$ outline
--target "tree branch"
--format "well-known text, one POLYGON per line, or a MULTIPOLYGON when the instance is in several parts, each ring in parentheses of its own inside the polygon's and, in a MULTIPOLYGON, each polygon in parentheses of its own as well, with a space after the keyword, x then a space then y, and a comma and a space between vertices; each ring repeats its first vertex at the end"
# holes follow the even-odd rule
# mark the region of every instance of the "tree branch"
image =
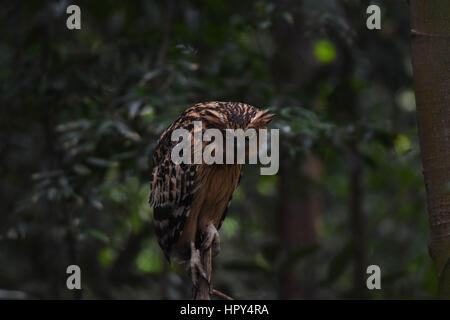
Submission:
POLYGON ((201 260, 204 267, 207 275, 208 281, 200 276, 199 279, 198 285, 193 287, 193 300, 211 300, 212 286, 212 250, 210 247, 208 250, 201 253, 201 260))

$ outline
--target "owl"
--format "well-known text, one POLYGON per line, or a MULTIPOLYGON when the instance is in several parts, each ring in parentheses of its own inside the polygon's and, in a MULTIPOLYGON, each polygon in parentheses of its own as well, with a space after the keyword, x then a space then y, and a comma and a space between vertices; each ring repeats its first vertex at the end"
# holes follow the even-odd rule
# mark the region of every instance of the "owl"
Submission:
MULTIPOLYGON (((155 232, 160 246, 169 262, 171 258, 178 262, 189 261, 193 283, 197 282, 198 276, 205 276, 200 257, 202 251, 212 249, 214 255, 220 251, 220 241, 218 232, 225 218, 232 196, 240 181, 243 168, 243 164, 227 162, 207 164, 203 162, 188 161, 180 163, 172 159, 172 152, 180 140, 173 139, 172 135, 176 129, 185 129, 191 137, 210 129, 216 129, 225 136, 229 129, 255 129, 256 133, 260 129, 264 129, 274 116, 266 110, 261 111, 257 108, 247 104, 234 102, 207 102, 196 104, 185 111, 163 132, 158 141, 153 157, 153 163, 149 202, 154 209, 154 220, 155 232)), ((200 151, 204 151, 208 143, 200 140, 200 151)), ((194 145, 196 139, 191 139, 190 145, 194 145)), ((195 159, 193 152, 191 160, 195 159)), ((248 147, 245 151, 248 156, 248 147)))

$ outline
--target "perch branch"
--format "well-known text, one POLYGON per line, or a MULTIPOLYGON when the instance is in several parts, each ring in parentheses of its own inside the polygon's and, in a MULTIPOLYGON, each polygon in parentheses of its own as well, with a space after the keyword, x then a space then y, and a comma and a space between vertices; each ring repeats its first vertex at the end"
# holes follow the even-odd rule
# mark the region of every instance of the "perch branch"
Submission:
POLYGON ((227 300, 234 300, 233 298, 215 289, 213 289, 212 292, 212 294, 216 295, 227 300))
POLYGON ((201 252, 201 260, 206 272, 207 277, 208 281, 202 277, 199 277, 198 285, 193 287, 193 300, 211 300, 211 296, 212 278, 212 249, 210 248, 206 251, 201 252))
POLYGON ((220 297, 227 300, 234 300, 233 298, 219 291, 212 288, 212 250, 210 247, 208 250, 201 253, 201 260, 206 272, 207 277, 208 281, 200 276, 198 286, 193 286, 193 300, 211 300, 213 295, 220 297))

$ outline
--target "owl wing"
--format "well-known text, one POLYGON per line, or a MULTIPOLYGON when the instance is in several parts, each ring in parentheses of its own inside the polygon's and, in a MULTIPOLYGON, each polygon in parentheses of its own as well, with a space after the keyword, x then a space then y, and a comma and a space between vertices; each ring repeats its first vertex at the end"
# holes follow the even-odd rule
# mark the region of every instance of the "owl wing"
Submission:
POLYGON ((176 145, 177 141, 171 141, 171 133, 175 128, 180 127, 178 122, 175 122, 163 133, 158 141, 153 160, 152 179, 150 185, 150 192, 149 201, 150 205, 154 207, 154 219, 155 231, 159 244, 163 250, 166 257, 170 262, 170 254, 171 248, 178 240, 183 230, 186 220, 190 214, 191 207, 193 200, 194 194, 197 189, 195 182, 195 178, 198 164, 176 164, 171 161, 171 154, 172 148, 176 145))
MULTIPOLYGON (((220 222, 219 222, 217 230, 220 230, 221 226, 222 226, 223 222, 226 217, 229 207, 231 203, 232 198, 234 193, 232 193, 229 198, 228 201, 227 205, 223 213, 222 213, 220 222)), ((242 172, 244 171, 241 171, 239 177, 236 188, 237 189, 239 185, 242 178, 242 172)))

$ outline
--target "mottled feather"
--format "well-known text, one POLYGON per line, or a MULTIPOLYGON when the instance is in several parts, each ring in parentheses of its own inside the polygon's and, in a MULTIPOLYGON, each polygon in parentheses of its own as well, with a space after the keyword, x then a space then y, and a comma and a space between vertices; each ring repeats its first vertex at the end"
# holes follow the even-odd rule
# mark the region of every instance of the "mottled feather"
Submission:
MULTIPOLYGON (((207 195, 207 187, 200 191, 203 184, 211 186, 205 179, 211 179, 215 171, 207 171, 215 165, 209 166, 205 164, 176 164, 171 161, 171 151, 178 141, 171 141, 172 132, 176 129, 181 128, 187 129, 192 135, 194 128, 194 121, 202 121, 202 130, 213 128, 223 130, 228 128, 233 129, 253 127, 255 128, 262 127, 270 121, 272 116, 267 113, 247 104, 230 102, 209 102, 197 104, 189 108, 178 117, 162 134, 157 143, 153 158, 153 163, 149 202, 154 208, 154 214, 155 232, 159 243, 167 258, 170 259, 172 249, 177 243, 186 225, 186 221, 192 215, 196 217, 201 210, 200 205, 194 206, 196 199, 204 199, 207 195), (202 176, 198 176, 199 172, 203 172, 202 176)), ((218 217, 218 230, 222 224, 234 190, 238 185, 225 177, 223 183, 232 183, 230 194, 226 195, 228 204, 224 210, 216 213, 218 217)), ((238 166, 236 171, 240 178, 242 166, 238 166)), ((195 237, 198 238, 198 232, 194 230, 195 237)))

